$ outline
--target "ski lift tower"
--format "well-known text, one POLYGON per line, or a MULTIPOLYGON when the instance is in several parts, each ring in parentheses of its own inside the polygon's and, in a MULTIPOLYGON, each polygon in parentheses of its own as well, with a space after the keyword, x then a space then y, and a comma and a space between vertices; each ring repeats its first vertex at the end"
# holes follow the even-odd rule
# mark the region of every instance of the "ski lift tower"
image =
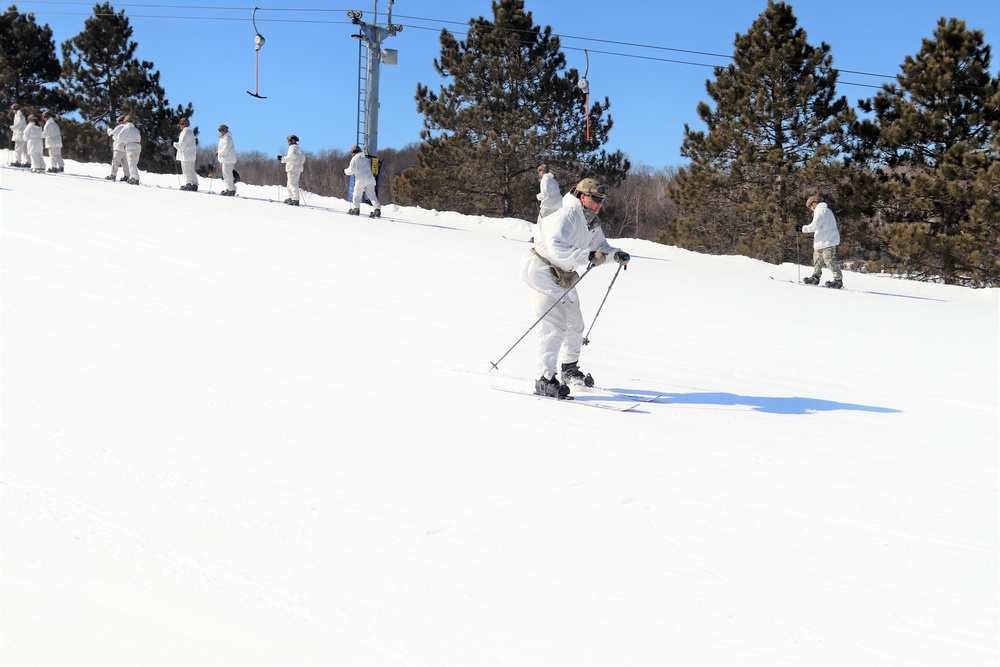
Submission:
MULTIPOLYGON (((351 36, 359 40, 359 67, 357 145, 363 149, 366 155, 372 156, 376 155, 377 149, 379 96, 379 77, 381 64, 394 65, 397 61, 397 51, 393 49, 382 49, 382 42, 386 37, 393 36, 402 30, 403 26, 391 24, 391 11, 394 0, 389 0, 386 27, 381 27, 375 24, 361 21, 362 11, 352 10, 346 12, 353 24, 359 26, 359 33, 351 36)), ((377 11, 378 0, 373 0, 375 21, 377 22, 377 11)))

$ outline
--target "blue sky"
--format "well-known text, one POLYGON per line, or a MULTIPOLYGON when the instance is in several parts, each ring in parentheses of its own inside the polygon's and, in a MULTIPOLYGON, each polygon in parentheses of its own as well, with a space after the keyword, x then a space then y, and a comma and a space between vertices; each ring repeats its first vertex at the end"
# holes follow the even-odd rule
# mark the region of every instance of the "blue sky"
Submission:
MULTIPOLYGON (((307 0, 261 4, 256 25, 267 41, 259 53, 259 84, 255 83, 254 31, 250 21, 252 4, 218 0, 200 5, 194 0, 179 4, 111 3, 130 18, 139 58, 153 62, 172 105, 194 103, 193 125, 200 128, 203 146, 217 142, 216 125, 229 124, 239 151, 285 152, 285 135, 297 134, 305 151, 349 148, 357 134, 358 44, 346 10, 362 10, 364 21, 373 22, 374 0, 337 4, 307 0), (256 99, 245 92, 256 90, 268 99, 256 99)), ((695 110, 699 101, 708 101, 704 82, 713 77, 712 66, 728 64, 736 33, 745 33, 767 5, 766 0, 707 0, 681 3, 668 0, 526 0, 536 25, 549 26, 559 35, 570 66, 585 71, 588 50, 591 98, 609 97, 615 125, 607 148, 625 152, 634 163, 659 168, 684 164, 679 152, 685 123, 704 130, 695 110)), ((852 102, 875 95, 881 83, 896 75, 905 57, 917 53, 941 16, 963 18, 970 28, 982 30, 994 50, 992 72, 997 73, 1000 8, 982 0, 806 0, 790 3, 811 44, 828 43, 841 76, 840 92, 852 102)), ((397 148, 419 140, 423 117, 416 112, 414 97, 418 82, 435 90, 448 83, 433 70, 433 59, 440 54, 439 34, 444 27, 463 38, 470 17, 492 16, 490 0, 397 0, 393 6, 393 23, 403 25, 402 32, 386 40, 383 47, 398 50, 398 64, 381 68, 378 147, 397 148)), ((57 46, 80 31, 95 2, 17 2, 16 7, 52 28, 57 46)), ((377 25, 384 25, 389 0, 379 0, 377 25)))

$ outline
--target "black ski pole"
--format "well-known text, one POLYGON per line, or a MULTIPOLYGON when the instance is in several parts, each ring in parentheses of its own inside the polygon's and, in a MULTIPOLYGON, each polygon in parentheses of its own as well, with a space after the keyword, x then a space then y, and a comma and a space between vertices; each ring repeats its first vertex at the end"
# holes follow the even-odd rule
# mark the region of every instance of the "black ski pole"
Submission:
POLYGON ((491 367, 490 371, 497 369, 499 364, 534 328, 540 322, 554 309, 571 290, 575 288, 590 271, 594 268, 595 264, 590 264, 586 270, 574 284, 572 287, 566 289, 555 301, 527 330, 496 362, 491 362, 491 367))
POLYGON ((603 299, 597 311, 590 327, 582 340, 582 344, 585 345, 589 344, 589 335, 592 330, 597 318, 601 311, 620 272, 626 265, 620 263, 603 299))
POLYGON ((209 194, 212 194, 212 190, 214 185, 215 175, 215 165, 217 162, 217 153, 216 156, 213 160, 212 164, 210 165, 210 169, 212 173, 211 176, 212 177, 209 181, 210 186, 209 189, 209 194))
POLYGON ((796 255, 797 277, 797 283, 801 283, 801 278, 800 249, 800 231, 796 230, 796 255))

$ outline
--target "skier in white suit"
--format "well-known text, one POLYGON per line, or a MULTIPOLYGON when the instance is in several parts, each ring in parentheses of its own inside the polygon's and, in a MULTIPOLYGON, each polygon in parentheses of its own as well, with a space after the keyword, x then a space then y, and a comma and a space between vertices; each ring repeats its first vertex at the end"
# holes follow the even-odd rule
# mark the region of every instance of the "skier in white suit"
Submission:
POLYGON ((193 131, 190 127, 190 122, 188 118, 180 118, 179 125, 181 130, 178 140, 173 145, 176 150, 176 160, 180 162, 184 183, 179 189, 189 191, 198 191, 198 181, 195 167, 197 151, 197 142, 193 131))
POLYGON ((294 206, 299 206, 300 195, 299 184, 299 180, 304 167, 305 155, 298 144, 299 138, 295 135, 290 135, 287 137, 288 147, 287 156, 278 156, 278 160, 285 166, 287 177, 287 190, 288 196, 284 203, 294 206))
POLYGON ((118 117, 116 126, 107 128, 107 133, 112 139, 112 143, 113 153, 111 165, 111 173, 105 178, 114 182, 117 178, 118 167, 122 167, 123 171, 122 181, 128 181, 130 177, 124 146, 122 142, 122 133, 125 128, 125 114, 118 117))
POLYGON ((30 162, 32 173, 41 173, 45 172, 45 164, 43 154, 43 147, 42 128, 37 124, 38 118, 34 115, 28 116, 28 122, 24 130, 23 135, 26 149, 30 162))
POLYGON ((23 112, 18 104, 14 103, 11 108, 13 115, 13 123, 10 127, 14 144, 14 160, 11 166, 20 167, 25 167, 29 166, 28 157, 24 135, 24 131, 27 126, 27 121, 23 112))
POLYGON ((548 164, 542 164, 537 171, 540 183, 540 191, 536 196, 539 202, 540 207, 538 216, 536 222, 540 222, 542 218, 546 217, 558 210, 562 202, 562 197, 560 191, 559 184, 551 173, 548 164))
POLYGON ((354 155, 349 165, 344 171, 346 175, 355 177, 352 200, 352 208, 347 212, 352 215, 360 215, 360 205, 362 197, 367 194, 375 209, 370 213, 370 217, 376 218, 381 216, 381 205, 377 198, 375 188, 376 182, 369 160, 359 146, 353 145, 349 151, 354 155))
POLYGON ((540 319, 536 352, 536 373, 535 394, 565 399, 570 393, 569 384, 593 386, 594 381, 590 374, 584 375, 578 366, 583 340, 584 324, 575 283, 581 277, 575 270, 588 264, 601 265, 610 257, 620 264, 627 265, 630 255, 608 244, 597 217, 610 188, 591 178, 584 178, 563 197, 561 208, 539 221, 533 246, 520 262, 520 276, 530 289, 529 295, 534 315, 540 319), (560 377, 556 378, 557 362, 562 358, 560 377))
POLYGON ((61 154, 62 148, 61 131, 51 112, 45 111, 43 114, 44 125, 42 131, 42 136, 45 145, 48 149, 51 165, 47 172, 60 173, 64 171, 64 162, 61 154))
POLYGON ((135 117, 130 114, 125 116, 125 123, 121 133, 120 138, 124 151, 129 174, 128 183, 135 185, 139 185, 139 176, 138 163, 141 152, 141 135, 139 130, 134 126, 135 117))
POLYGON ((234 170, 237 158, 233 137, 226 124, 220 124, 218 127, 220 138, 217 149, 217 159, 220 164, 227 189, 219 193, 224 196, 236 196, 234 170))

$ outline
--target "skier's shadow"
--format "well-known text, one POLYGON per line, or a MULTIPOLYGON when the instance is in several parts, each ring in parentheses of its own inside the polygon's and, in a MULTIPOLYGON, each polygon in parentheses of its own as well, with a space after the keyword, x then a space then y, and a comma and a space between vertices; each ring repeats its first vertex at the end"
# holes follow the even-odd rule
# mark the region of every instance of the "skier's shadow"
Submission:
POLYGON ((648 404, 739 406, 749 407, 756 411, 774 414, 801 415, 830 411, 841 410, 881 413, 901 413, 898 409, 841 402, 807 397, 781 397, 749 396, 720 392, 695 392, 691 393, 659 392, 647 390, 638 390, 623 388, 612 388, 611 391, 638 397, 657 397, 648 404))

